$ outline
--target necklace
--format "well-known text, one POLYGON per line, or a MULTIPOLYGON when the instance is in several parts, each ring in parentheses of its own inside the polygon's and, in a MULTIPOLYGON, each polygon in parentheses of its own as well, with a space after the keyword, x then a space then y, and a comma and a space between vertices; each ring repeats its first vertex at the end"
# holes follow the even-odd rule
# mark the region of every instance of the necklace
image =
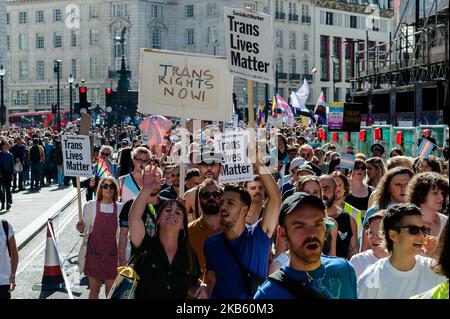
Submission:
POLYGON ((326 274, 326 269, 324 266, 324 272, 322 276, 320 277, 322 278, 315 278, 307 271, 305 271, 307 278, 309 283, 316 282, 321 282, 324 278, 326 274))

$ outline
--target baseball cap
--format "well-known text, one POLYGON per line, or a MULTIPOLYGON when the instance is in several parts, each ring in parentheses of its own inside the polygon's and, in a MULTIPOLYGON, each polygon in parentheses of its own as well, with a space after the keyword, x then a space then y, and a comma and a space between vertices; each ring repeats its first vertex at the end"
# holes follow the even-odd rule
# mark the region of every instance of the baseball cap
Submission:
POLYGON ((206 151, 206 152, 201 153, 201 164, 223 163, 222 162, 222 154, 219 152, 210 151, 206 151))
POLYGON ((301 171, 306 171, 312 174, 312 175, 316 175, 312 169, 312 168, 308 163, 307 165, 306 163, 302 165, 298 168, 297 173, 301 171))
POLYGON ((385 149, 384 149, 383 145, 379 144, 380 143, 376 143, 371 146, 371 150, 372 152, 374 151, 378 151, 382 153, 384 153, 385 149))
POLYGON ((305 163, 305 159, 301 157, 298 157, 294 158, 291 162, 289 170, 292 171, 293 169, 303 165, 305 163))
POLYGON ((322 200, 315 196, 308 194, 304 192, 294 192, 291 196, 287 197, 283 202, 280 208, 279 220, 279 225, 283 225, 285 219, 287 215, 294 211, 299 205, 304 204, 309 204, 314 206, 319 209, 324 211, 324 217, 326 217, 325 213, 326 207, 322 200))

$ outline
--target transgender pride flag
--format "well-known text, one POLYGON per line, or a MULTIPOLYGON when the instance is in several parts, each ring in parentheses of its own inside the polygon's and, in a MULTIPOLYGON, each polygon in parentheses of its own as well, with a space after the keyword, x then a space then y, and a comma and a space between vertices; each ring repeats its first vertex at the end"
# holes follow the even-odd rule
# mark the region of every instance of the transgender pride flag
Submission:
POLYGON ((431 153, 435 144, 425 138, 422 138, 422 140, 418 148, 418 155, 427 159, 431 153))

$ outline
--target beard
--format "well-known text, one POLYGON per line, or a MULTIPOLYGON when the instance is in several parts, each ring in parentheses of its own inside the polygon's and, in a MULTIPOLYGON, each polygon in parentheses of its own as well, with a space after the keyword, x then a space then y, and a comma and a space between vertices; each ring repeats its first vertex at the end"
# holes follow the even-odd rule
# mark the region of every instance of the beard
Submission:
POLYGON ((289 247, 291 252, 297 259, 301 260, 305 263, 312 264, 317 263, 320 259, 323 248, 323 241, 321 241, 316 237, 309 238, 305 240, 303 244, 300 246, 293 245, 288 236, 289 247), (307 248, 309 246, 315 246, 319 248, 312 251, 307 248))
POLYGON ((207 215, 215 215, 219 213, 220 209, 220 204, 219 204, 212 200, 205 201, 207 202, 200 201, 200 205, 202 209, 203 212, 207 215))
POLYGON ((329 198, 325 196, 323 196, 323 201, 324 201, 327 208, 329 208, 333 206, 336 200, 336 198, 334 194, 333 197, 329 198))

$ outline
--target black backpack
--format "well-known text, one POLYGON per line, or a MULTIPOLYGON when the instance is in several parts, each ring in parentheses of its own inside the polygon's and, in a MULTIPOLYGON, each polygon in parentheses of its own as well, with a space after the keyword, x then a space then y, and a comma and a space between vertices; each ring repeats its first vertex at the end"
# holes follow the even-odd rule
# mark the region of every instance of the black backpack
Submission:
POLYGON ((41 157, 40 150, 38 145, 33 145, 30 149, 30 159, 31 163, 39 163, 41 161, 41 157))
POLYGON ((9 238, 9 226, 7 221, 5 220, 1 220, 1 221, 6 238, 6 243, 8 250, 9 256, 11 256, 10 248, 9 243, 8 236, 9 238))

